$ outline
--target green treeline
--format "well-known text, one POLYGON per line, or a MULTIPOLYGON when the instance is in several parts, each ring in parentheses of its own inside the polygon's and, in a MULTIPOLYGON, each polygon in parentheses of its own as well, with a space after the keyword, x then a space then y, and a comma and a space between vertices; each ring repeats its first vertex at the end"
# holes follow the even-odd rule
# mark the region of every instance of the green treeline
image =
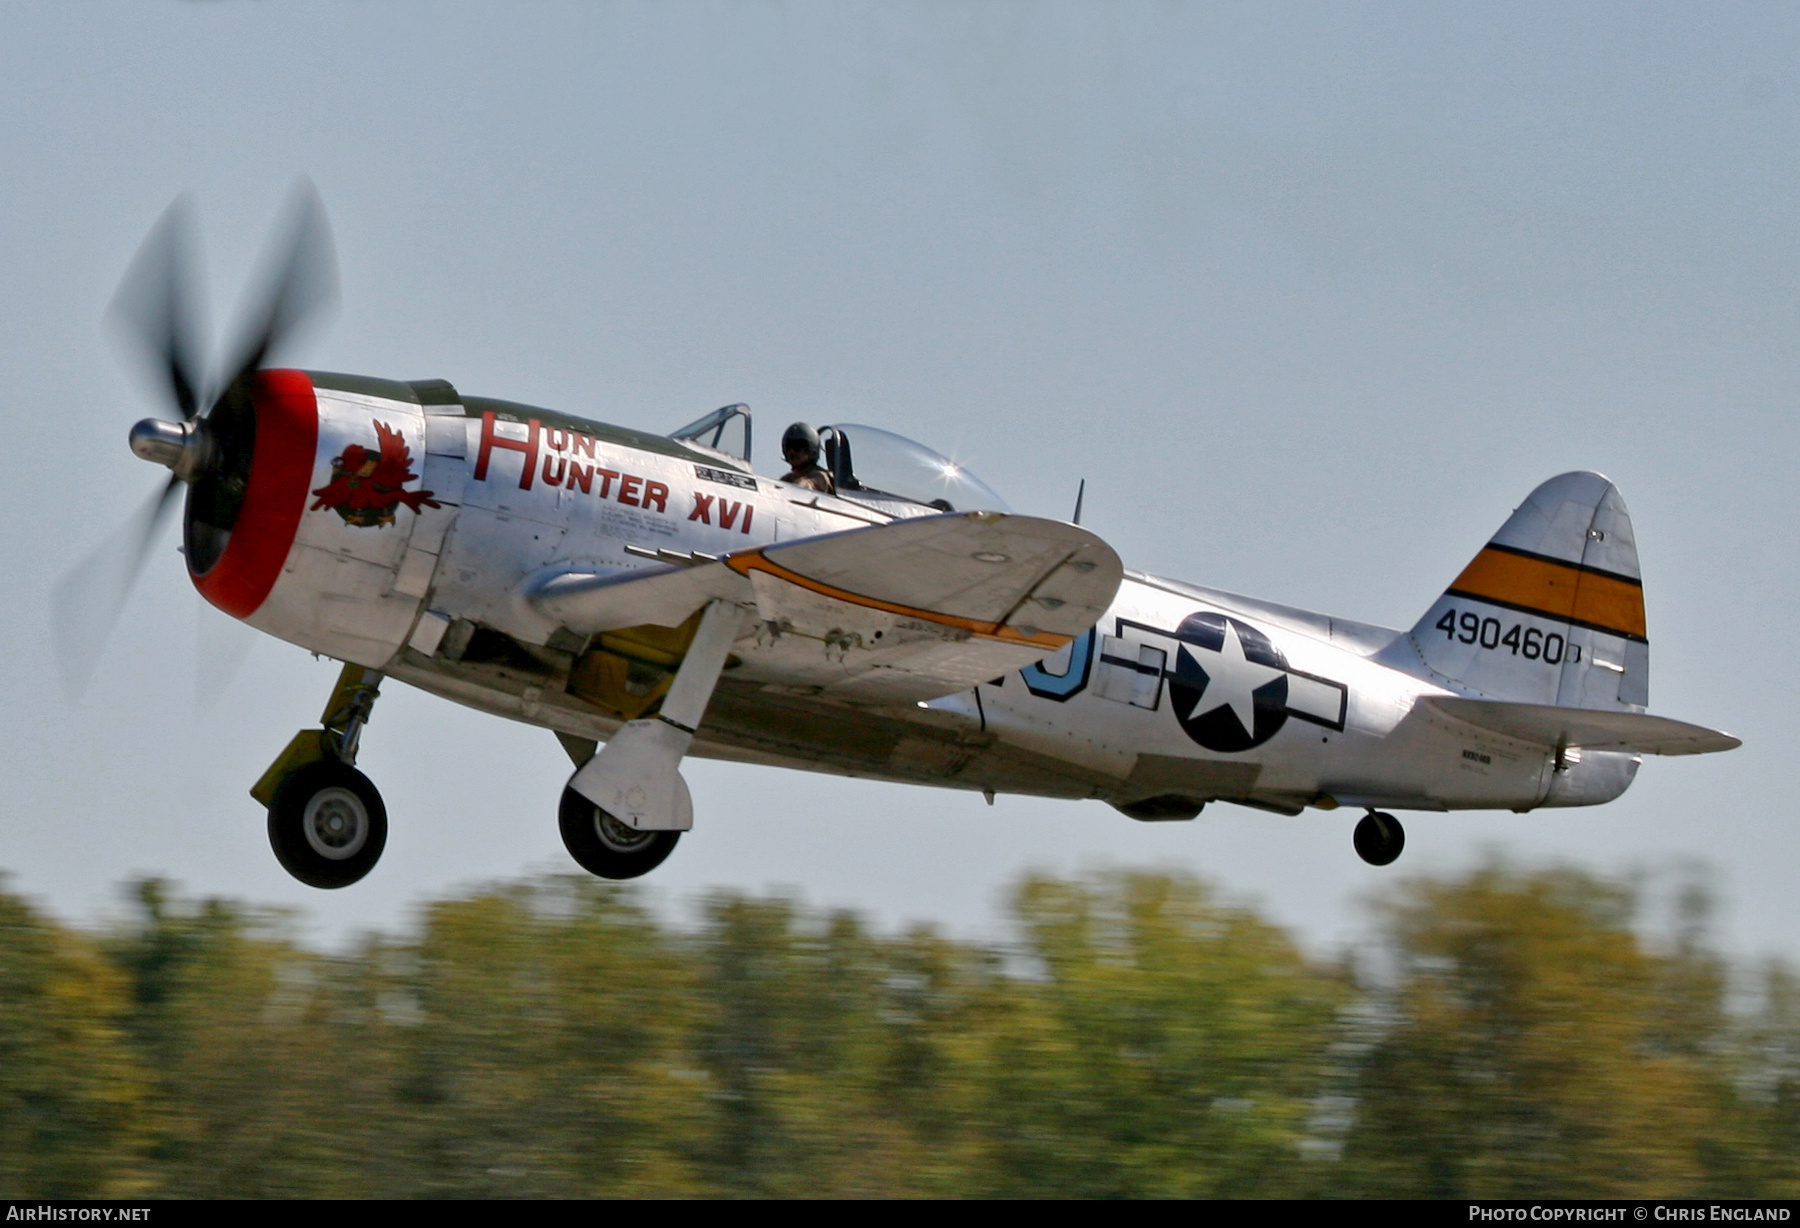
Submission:
POLYGON ((665 926, 627 888, 557 877, 431 904, 414 939, 370 938, 349 955, 318 955, 285 938, 277 921, 236 904, 172 900, 157 882, 138 884, 134 920, 99 934, 70 929, 0 892, 0 1196, 347 1197, 830 1196, 1800 1196, 1800 983, 1779 966, 1731 980, 1695 923, 1661 949, 1635 934, 1631 893, 1586 875, 1490 867, 1458 880, 1403 883, 1386 902, 1383 944, 1354 967, 1310 962, 1283 930, 1192 879, 1153 873, 1025 881, 1012 900, 1021 942, 1004 948, 948 940, 927 929, 882 937, 849 913, 812 913, 787 900, 715 896, 696 931, 665 926))

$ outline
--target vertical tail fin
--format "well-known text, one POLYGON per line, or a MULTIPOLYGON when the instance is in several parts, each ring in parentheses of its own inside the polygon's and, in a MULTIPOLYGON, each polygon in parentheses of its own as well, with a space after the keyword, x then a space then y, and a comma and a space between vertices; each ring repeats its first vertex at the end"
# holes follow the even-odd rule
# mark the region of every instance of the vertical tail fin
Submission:
POLYGON ((1380 654, 1385 663, 1497 699, 1591 709, 1640 710, 1648 703, 1648 649, 1641 577, 1632 526, 1623 500, 1609 479, 1588 471, 1558 475, 1535 489, 1411 631, 1380 654))

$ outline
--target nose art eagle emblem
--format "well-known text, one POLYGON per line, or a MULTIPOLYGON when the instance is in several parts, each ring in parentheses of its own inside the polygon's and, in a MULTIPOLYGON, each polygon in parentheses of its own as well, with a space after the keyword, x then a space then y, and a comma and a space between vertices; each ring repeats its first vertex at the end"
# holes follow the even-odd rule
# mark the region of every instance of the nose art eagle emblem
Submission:
POLYGON ((425 507, 439 507, 430 490, 404 491, 404 484, 419 477, 411 469, 411 455, 400 432, 378 421, 374 424, 378 446, 374 450, 353 443, 331 462, 332 478, 326 485, 310 492, 318 498, 309 510, 332 509, 348 524, 364 527, 379 527, 395 523, 396 508, 403 504, 417 514, 425 507))

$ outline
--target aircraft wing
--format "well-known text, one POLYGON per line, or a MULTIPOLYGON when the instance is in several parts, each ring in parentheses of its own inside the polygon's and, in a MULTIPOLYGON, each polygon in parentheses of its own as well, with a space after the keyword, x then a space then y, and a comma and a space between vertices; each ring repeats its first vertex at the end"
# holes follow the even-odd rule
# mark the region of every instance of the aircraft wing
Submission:
POLYGON ((1703 754, 1728 750, 1741 746, 1741 740, 1729 734, 1660 716, 1622 711, 1596 710, 1432 695, 1423 701, 1446 715, 1503 735, 1548 746, 1575 746, 1593 750, 1665 755, 1703 754))
POLYGON ((645 623, 676 626, 707 601, 722 596, 756 608, 757 632, 733 645, 736 678, 857 703, 914 702, 949 694, 1041 660, 1093 626, 1111 603, 1123 576, 1122 562, 1103 540, 1076 525, 990 511, 923 517, 738 552, 697 566, 621 576, 563 575, 543 585, 528 598, 538 611, 580 635, 645 623))
POLYGON ((915 702, 953 693, 1041 660, 1093 626, 1108 608, 1123 578, 1123 564, 1104 540, 1073 524, 991 512, 972 512, 919 518, 733 554, 723 564, 752 583, 765 630, 753 652, 744 653, 745 677, 859 703, 915 702))

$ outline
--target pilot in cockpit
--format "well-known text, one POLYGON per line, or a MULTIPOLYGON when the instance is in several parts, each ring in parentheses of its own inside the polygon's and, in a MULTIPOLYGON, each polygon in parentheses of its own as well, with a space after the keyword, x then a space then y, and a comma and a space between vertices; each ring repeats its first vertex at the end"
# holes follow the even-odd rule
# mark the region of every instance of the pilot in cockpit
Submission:
POLYGON ((835 494, 835 483, 829 472, 820 465, 821 445, 819 433, 808 424, 802 422, 791 425, 783 435, 782 453, 791 470, 780 480, 806 489, 835 494))

